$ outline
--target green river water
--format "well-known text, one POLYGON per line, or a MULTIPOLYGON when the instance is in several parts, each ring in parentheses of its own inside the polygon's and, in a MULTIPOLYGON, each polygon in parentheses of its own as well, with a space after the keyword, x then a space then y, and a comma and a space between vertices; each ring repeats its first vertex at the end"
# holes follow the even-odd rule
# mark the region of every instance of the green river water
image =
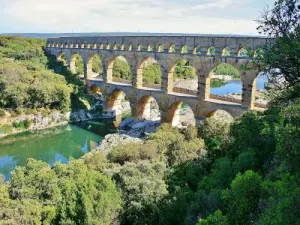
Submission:
POLYGON ((10 176, 10 172, 17 166, 25 166, 28 158, 32 158, 44 161, 52 165, 56 162, 59 161, 66 164, 71 156, 76 159, 98 146, 105 135, 109 133, 114 133, 115 131, 112 127, 112 121, 108 120, 103 121, 92 121, 47 129, 39 131, 27 132, 21 134, 13 135, 0 139, 0 174, 4 174, 6 181, 10 176))

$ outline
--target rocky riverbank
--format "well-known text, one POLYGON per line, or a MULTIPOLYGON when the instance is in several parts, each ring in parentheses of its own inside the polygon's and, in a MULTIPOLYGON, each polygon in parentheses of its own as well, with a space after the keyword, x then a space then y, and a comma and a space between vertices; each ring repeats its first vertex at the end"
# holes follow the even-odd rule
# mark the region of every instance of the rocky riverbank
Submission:
POLYGON ((6 111, 5 113, 6 115, 0 118, 0 137, 4 137, 13 134, 21 133, 26 131, 39 130, 47 129, 52 127, 65 125, 69 123, 80 122, 98 118, 102 115, 100 111, 94 110, 81 110, 74 112, 70 112, 64 113, 55 110, 51 111, 42 110, 33 113, 27 114, 23 114, 16 116, 6 111))
POLYGON ((144 140, 150 133, 155 132, 160 125, 160 121, 140 120, 132 118, 127 118, 120 123, 119 128, 119 132, 115 134, 109 134, 105 136, 100 145, 89 153, 87 154, 93 154, 98 151, 104 151, 106 155, 115 147, 123 144, 135 142, 136 143, 141 142, 145 141, 144 140))

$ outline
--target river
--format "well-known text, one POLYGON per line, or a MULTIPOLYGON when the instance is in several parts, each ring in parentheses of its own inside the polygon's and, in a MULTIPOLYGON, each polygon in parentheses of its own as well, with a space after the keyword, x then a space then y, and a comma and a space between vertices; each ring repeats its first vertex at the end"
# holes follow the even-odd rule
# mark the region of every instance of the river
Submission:
POLYGON ((25 166, 28 158, 32 158, 46 162, 52 165, 59 161, 63 163, 67 163, 70 157, 77 159, 84 155, 86 153, 98 146, 100 142, 106 134, 115 132, 109 119, 101 122, 96 121, 92 121, 70 125, 52 128, 45 130, 35 131, 9 136, 0 140, 0 174, 3 174, 6 180, 10 178, 10 172, 17 166, 25 166))
MULTIPOLYGON (((241 94, 242 92, 242 81, 240 80, 229 80, 226 84, 220 87, 216 88, 210 88, 210 92, 211 94, 220 95, 226 95, 236 93, 241 94)), ((259 76, 257 79, 256 89, 259 90, 265 90, 265 84, 267 81, 268 80, 266 75, 262 76, 259 76)))

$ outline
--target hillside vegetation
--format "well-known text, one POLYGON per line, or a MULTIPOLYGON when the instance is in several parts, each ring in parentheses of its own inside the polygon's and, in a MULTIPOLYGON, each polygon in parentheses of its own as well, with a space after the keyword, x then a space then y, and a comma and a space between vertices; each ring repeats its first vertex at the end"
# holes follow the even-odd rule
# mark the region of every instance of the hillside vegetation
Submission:
MULTIPOLYGON (((76 225, 187 225, 300 225, 299 209, 300 205, 300 82, 300 5, 298 0, 280 0, 275 2, 273 8, 263 12, 258 28, 262 33, 275 36, 274 44, 265 46, 263 58, 253 63, 253 69, 259 68, 269 73, 277 82, 274 86, 274 96, 268 110, 261 112, 249 111, 233 121, 225 121, 212 117, 202 120, 197 128, 189 126, 183 131, 164 123, 142 143, 130 143, 116 147, 107 155, 102 151, 87 153, 83 159, 71 160, 66 166, 58 162, 52 167, 40 161, 29 159, 26 167, 18 167, 12 172, 10 180, 6 183, 0 177, 0 224, 11 225, 19 224, 76 225), (284 85, 280 81, 283 77, 286 81, 284 85)), ((57 64, 54 58, 49 57, 48 62, 44 61, 37 65, 46 65, 65 75, 66 82, 72 83, 72 88, 79 94, 82 90, 79 81, 74 78, 62 64, 57 64)), ((20 60, 11 56, 3 56, 6 66, 11 62, 18 74, 25 74, 28 70, 31 75, 44 69, 33 70, 21 64, 20 60)), ((15 83, 10 81, 9 85, 1 85, 2 90, 15 83)), ((17 50, 15 56, 23 54, 17 50)), ((29 80, 34 83, 34 79, 29 80)))

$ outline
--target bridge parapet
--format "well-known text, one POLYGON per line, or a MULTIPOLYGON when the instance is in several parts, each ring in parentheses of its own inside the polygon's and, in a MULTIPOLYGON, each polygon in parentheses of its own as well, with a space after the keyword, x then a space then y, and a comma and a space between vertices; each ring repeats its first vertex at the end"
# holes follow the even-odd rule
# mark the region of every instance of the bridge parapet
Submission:
POLYGON ((250 48, 254 50, 258 49, 265 45, 268 41, 272 41, 272 39, 263 37, 252 37, 230 36, 154 36, 101 36, 99 37, 71 37, 49 38, 47 42, 47 48, 64 48, 87 49, 92 49, 111 50, 145 52, 159 52, 177 54, 190 54, 211 56, 215 55, 220 56, 242 57, 246 58, 248 57, 242 49, 250 48))

